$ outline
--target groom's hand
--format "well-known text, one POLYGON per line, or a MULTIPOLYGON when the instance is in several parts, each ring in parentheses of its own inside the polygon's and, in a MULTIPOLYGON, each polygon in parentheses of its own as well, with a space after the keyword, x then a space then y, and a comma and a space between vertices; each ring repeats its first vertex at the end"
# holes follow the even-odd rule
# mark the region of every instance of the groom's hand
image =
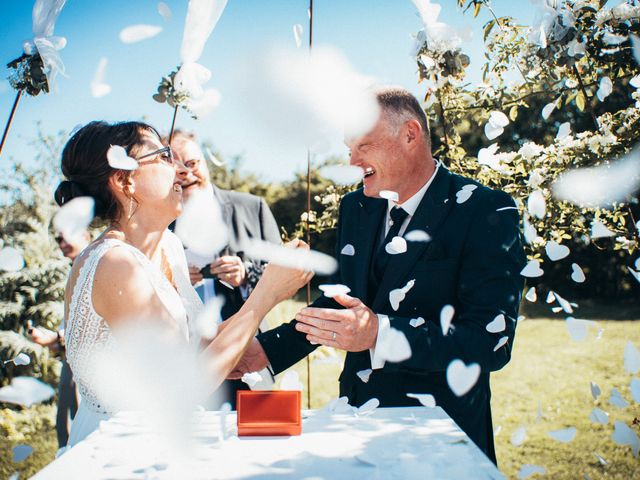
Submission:
POLYGON ((268 363, 268 359, 261 345, 255 337, 249 345, 243 356, 227 377, 229 379, 240 379, 245 373, 258 372, 267 367, 268 363))
POLYGON ((337 295, 333 299, 346 308, 341 310, 309 307, 302 309, 296 316, 296 329, 301 332, 306 333, 309 342, 337 348, 352 352, 363 351, 375 347, 378 330, 378 320, 376 314, 357 298, 346 295, 337 295))

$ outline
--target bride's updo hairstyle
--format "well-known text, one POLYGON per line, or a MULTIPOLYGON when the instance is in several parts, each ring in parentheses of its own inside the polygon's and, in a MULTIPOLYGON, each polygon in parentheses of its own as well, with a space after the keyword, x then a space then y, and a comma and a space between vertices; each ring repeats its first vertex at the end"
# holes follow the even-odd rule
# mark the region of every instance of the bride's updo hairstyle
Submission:
POLYGON ((118 216, 120 207, 115 197, 109 188, 108 183, 110 177, 117 172, 122 172, 127 178, 132 172, 112 168, 109 164, 107 158, 107 152, 112 145, 118 145, 123 146, 130 156, 135 156, 132 152, 142 145, 144 132, 152 132, 159 136, 154 128, 142 122, 124 122, 112 124, 101 121, 94 121, 84 126, 74 134, 64 147, 61 163, 62 173, 66 179, 60 183, 54 194, 56 202, 61 206, 75 198, 82 196, 92 197, 95 201, 95 216, 106 221, 114 221, 118 216))

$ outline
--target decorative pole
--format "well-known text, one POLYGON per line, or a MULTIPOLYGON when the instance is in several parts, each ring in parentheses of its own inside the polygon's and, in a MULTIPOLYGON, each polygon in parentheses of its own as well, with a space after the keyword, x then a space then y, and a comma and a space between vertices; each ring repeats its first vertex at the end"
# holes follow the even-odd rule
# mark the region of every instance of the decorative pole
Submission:
POLYGON ((177 103, 175 106, 170 129, 168 144, 170 145, 173 137, 175 126, 176 118, 178 110, 179 105, 177 103))
MULTIPOLYGON (((306 242, 311 247, 310 226, 311 196, 311 153, 309 147, 307 150, 307 186, 306 225, 306 242)), ((311 409, 311 362, 309 356, 306 357, 307 381, 307 396, 308 408, 311 409)), ((308 12, 309 18, 309 53, 312 49, 313 37, 313 0, 309 0, 309 8, 308 12)), ((311 283, 309 282, 306 287, 306 300, 307 306, 311 304, 311 283)))
POLYGON ((17 94, 10 113, 2 138, 0 142, 0 155, 1 153, 10 127, 16 110, 18 104, 22 94, 22 90, 18 90, 17 94))

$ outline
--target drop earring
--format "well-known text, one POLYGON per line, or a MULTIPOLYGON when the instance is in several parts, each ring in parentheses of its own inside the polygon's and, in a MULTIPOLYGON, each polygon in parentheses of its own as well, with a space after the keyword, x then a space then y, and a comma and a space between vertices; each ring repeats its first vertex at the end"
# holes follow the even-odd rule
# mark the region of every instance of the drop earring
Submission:
POLYGON ((132 217, 134 212, 133 209, 133 204, 134 202, 132 197, 130 197, 128 212, 127 218, 129 221, 132 217))

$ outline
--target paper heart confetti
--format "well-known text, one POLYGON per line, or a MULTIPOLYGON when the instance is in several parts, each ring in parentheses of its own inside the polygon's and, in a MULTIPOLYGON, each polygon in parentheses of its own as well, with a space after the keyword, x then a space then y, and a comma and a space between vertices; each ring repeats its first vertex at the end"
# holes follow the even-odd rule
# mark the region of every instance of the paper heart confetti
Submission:
POLYGON ((531 302, 536 302, 537 300, 537 296, 535 287, 531 287, 527 292, 525 296, 526 300, 530 301, 531 302))
POLYGON ((591 239, 603 238, 615 236, 616 234, 607 228, 601 221, 597 220, 593 220, 591 227, 591 233, 590 235, 591 239))
POLYGON ((609 414, 601 409, 596 407, 592 410, 592 411, 589 417, 589 418, 592 423, 603 424, 608 424, 609 420, 609 414))
POLYGON ((107 159, 110 166, 115 169, 126 170, 136 170, 139 166, 137 161, 128 155, 126 151, 122 146, 118 145, 111 145, 107 153, 107 159))
POLYGON ((584 341, 588 334, 588 328, 596 325, 594 321, 578 319, 571 317, 567 317, 565 322, 568 331, 573 341, 584 341))
POLYGON ((412 353, 410 345, 404 333, 392 327, 387 330, 378 339, 376 347, 376 354, 381 358, 387 361, 396 363, 401 362, 410 358, 412 353))
POLYGON ((422 230, 412 230, 404 235, 405 241, 418 242, 429 242, 431 239, 430 235, 426 232, 422 230))
POLYGON ((412 327, 416 328, 426 323, 425 319, 423 317, 419 317, 410 320, 409 323, 412 327))
POLYGON ((500 338, 493 350, 495 352, 499 350, 501 348, 508 342, 509 338, 508 336, 504 336, 500 338))
POLYGON ((543 192, 540 190, 536 190, 530 194, 527 201, 527 210, 531 215, 540 219, 544 219, 546 212, 546 201, 543 192))
POLYGON ((90 85, 91 93, 94 98, 100 98, 110 93, 112 88, 109 84, 105 83, 106 69, 108 62, 107 57, 102 57, 99 62, 90 85))
POLYGON ((321 176, 329 180, 338 185, 346 186, 355 184, 361 181, 364 175, 364 170, 360 167, 348 165, 333 165, 321 168, 319 172, 321 176))
POLYGON ((565 245, 561 245, 554 241, 548 241, 545 247, 545 250, 550 260, 555 261, 560 260, 567 257, 570 253, 570 249, 565 245))
POLYGON ((380 401, 376 398, 372 398, 366 402, 357 409, 356 414, 360 416, 371 414, 380 405, 380 401))
POLYGON ((591 381, 590 384, 590 389, 593 399, 596 400, 601 394, 601 390, 597 383, 591 381))
POLYGON ((574 440, 578 430, 574 427, 553 431, 546 433, 553 439, 563 443, 568 443, 574 440))
POLYGON ((477 185, 467 184, 462 187, 456 194, 456 201, 458 204, 462 204, 466 202, 471 196, 473 192, 477 187, 477 185))
POLYGON ((394 202, 398 202, 399 198, 398 192, 386 190, 381 190, 379 193, 380 198, 390 200, 394 202))
POLYGON ((15 463, 21 462, 30 456, 33 452, 33 448, 29 445, 22 444, 15 446, 12 450, 12 461, 15 463))
POLYGON ((404 287, 397 289, 391 290, 389 294, 389 301, 394 311, 397 311, 401 302, 405 299, 406 294, 412 289, 415 283, 415 280, 410 280, 404 287))
POLYGON ((456 359, 448 365, 446 375, 448 384, 450 388, 456 396, 461 396, 468 392, 476 383, 479 377, 481 371, 480 366, 476 363, 469 364, 468 367, 462 360, 456 359))
POLYGON ((24 365, 28 365, 32 362, 31 361, 30 357, 25 353, 22 352, 12 359, 4 361, 4 364, 10 363, 14 363, 14 365, 19 366, 24 365))
POLYGON ((527 437, 526 432, 526 428, 523 426, 519 426, 513 433, 510 438, 511 444, 517 447, 523 444, 525 441, 527 437))
POLYGON ((505 318, 503 314, 499 314, 494 318, 492 322, 491 322, 486 325, 486 330, 491 333, 497 333, 501 332, 505 330, 506 326, 505 318))
POLYGON ((636 374, 640 369, 640 353, 633 343, 629 340, 625 346, 624 353, 624 366, 625 372, 632 374, 636 374))
POLYGON ((15 272, 21 270, 25 266, 25 262, 23 257, 21 253, 16 249, 11 247, 5 247, 0 250, 0 271, 15 272))
POLYGON ((0 402, 11 403, 28 407, 34 404, 40 403, 49 399, 55 395, 55 390, 45 383, 32 377, 19 376, 12 379, 10 385, 0 388, 0 402))
POLYGON ((343 255, 350 256, 354 256, 355 254, 355 250, 352 244, 347 244, 342 248, 341 253, 343 255))
POLYGON ((319 289, 323 291, 325 297, 332 298, 338 295, 344 295, 348 294, 351 290, 348 286, 340 284, 323 284, 318 286, 319 289))
POLYGON ((565 138, 571 133, 571 126, 569 122, 566 122, 561 124, 558 130, 556 137, 557 141, 565 138))
POLYGON ((84 234, 94 217, 94 211, 95 201, 92 197, 81 196, 73 199, 64 204, 54 217, 53 222, 54 229, 61 234, 69 242, 73 243, 84 234))
POLYGON ((359 371, 356 374, 360 379, 363 383, 368 383, 370 376, 371 375, 373 370, 371 369, 367 369, 359 371))
POLYGON ((634 430, 629 427, 622 421, 616 420, 614 426, 615 429, 612 435, 612 439, 616 444, 621 445, 627 445, 631 447, 634 457, 638 457, 640 446, 640 442, 637 435, 634 430))
POLYGON ((296 45, 297 48, 300 48, 302 45, 302 40, 303 28, 301 24, 295 24, 293 27, 293 32, 294 38, 296 45))
POLYGON ((521 466, 521 467, 517 475, 519 479, 523 480, 535 474, 539 474, 542 475, 546 474, 546 469, 541 466, 530 464, 525 464, 521 466))
POLYGON ((385 250, 388 254, 393 255, 405 253, 407 250, 407 242, 403 237, 399 236, 395 236, 390 242, 385 245, 385 250))
POLYGON ((446 305, 441 309, 440 316, 440 323, 443 335, 446 336, 449 330, 450 326, 452 322, 455 311, 454 307, 451 305, 446 305))
POLYGON ((586 278, 584 273, 580 266, 576 263, 572 263, 572 271, 571 278, 574 282, 578 283, 582 283, 585 282, 586 278))
POLYGON ((153 25, 137 24, 139 25, 133 25, 125 28, 120 31, 119 36, 121 42, 126 44, 135 43, 152 38, 162 32, 162 27, 153 25))
POLYGON ((262 381, 263 379, 262 375, 258 372, 248 372, 243 375, 241 379, 242 382, 246 383, 249 387, 253 387, 262 381))
POLYGON ((423 394, 407 393, 406 396, 410 398, 413 398, 419 401, 423 406, 427 407, 432 408, 436 406, 436 402, 434 396, 430 394, 423 394))
POLYGON ((523 276, 529 278, 536 278, 541 276, 545 273, 540 267, 540 262, 537 260, 530 260, 520 273, 523 276))
POLYGON ((626 408, 629 404, 619 391, 618 389, 612 387, 609 402, 609 404, 613 405, 619 408, 626 408))
POLYGON ((636 378, 632 378, 630 384, 630 389, 632 396, 632 397, 635 402, 640 404, 640 379, 636 378))

